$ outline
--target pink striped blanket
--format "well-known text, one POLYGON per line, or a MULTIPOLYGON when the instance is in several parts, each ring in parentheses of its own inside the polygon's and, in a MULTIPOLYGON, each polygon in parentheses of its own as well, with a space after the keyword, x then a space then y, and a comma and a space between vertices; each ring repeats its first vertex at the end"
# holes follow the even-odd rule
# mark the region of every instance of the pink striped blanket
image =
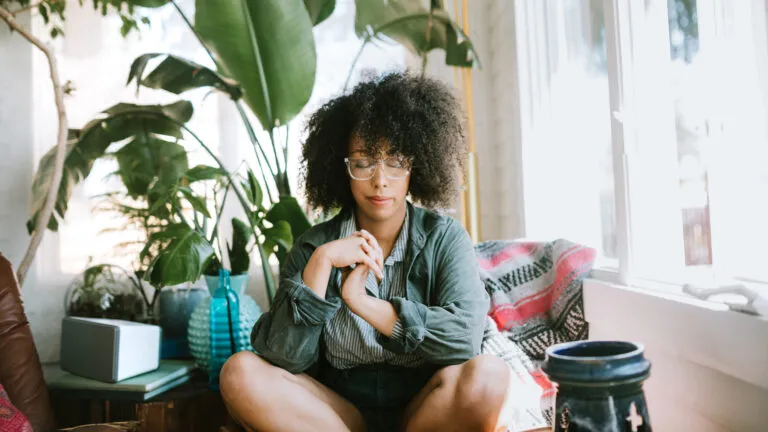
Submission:
POLYGON ((549 346, 562 342, 587 339, 588 333, 588 324, 584 316, 582 293, 582 283, 593 267, 596 253, 593 249, 561 239, 550 242, 489 241, 478 244, 475 248, 480 270, 480 275, 491 298, 490 316, 501 333, 529 358, 520 361, 520 357, 502 353, 502 358, 517 359, 513 369, 526 369, 542 390, 541 409, 549 422, 555 394, 553 386, 538 366, 549 346))

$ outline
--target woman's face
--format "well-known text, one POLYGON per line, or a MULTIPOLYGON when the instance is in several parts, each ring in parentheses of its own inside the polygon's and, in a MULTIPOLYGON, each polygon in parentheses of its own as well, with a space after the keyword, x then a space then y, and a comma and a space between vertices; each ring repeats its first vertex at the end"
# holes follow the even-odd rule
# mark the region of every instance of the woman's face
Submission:
POLYGON ((406 198, 409 189, 410 171, 409 165, 405 159, 397 155, 388 155, 389 144, 385 143, 380 153, 374 157, 367 153, 364 141, 355 135, 350 143, 348 159, 348 175, 350 175, 350 188, 359 211, 372 220, 383 221, 402 215, 405 210, 406 198))

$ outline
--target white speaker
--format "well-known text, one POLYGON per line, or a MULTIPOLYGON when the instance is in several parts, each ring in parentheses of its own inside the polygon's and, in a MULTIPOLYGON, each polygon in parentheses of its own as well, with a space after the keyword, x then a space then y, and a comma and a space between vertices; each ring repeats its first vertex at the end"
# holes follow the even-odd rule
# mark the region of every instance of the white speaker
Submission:
POLYGON ((62 323, 60 362, 61 369, 76 375, 104 382, 117 382, 144 373, 155 370, 159 367, 160 353, 161 330, 159 326, 120 320, 95 318, 65 317, 62 323))

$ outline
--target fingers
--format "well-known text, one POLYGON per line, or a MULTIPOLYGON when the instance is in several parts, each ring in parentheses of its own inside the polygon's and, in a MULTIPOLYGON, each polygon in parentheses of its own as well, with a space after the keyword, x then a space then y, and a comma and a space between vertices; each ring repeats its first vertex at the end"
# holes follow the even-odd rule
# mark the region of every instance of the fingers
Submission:
POLYGON ((384 258, 383 255, 383 251, 379 245, 378 242, 374 236, 365 230, 361 230, 355 233, 355 234, 366 240, 367 243, 375 249, 376 253, 377 260, 379 263, 379 265, 383 267, 383 262, 384 258))
POLYGON ((383 275, 381 267, 378 264, 371 256, 365 253, 361 253, 361 259, 362 263, 372 269, 376 275, 379 279, 383 279, 383 275))

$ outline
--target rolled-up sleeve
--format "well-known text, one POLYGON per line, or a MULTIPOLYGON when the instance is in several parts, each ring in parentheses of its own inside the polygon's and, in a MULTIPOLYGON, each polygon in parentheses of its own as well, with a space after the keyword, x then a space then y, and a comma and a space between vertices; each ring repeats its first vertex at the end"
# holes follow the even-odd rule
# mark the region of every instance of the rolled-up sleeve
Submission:
POLYGON ((287 285, 290 299, 293 325, 310 325, 314 326, 323 324, 331 318, 338 310, 340 306, 340 302, 329 301, 318 296, 302 280, 302 272, 300 271, 290 278, 282 281, 287 285))
POLYGON ((391 338, 379 334, 379 341, 385 349, 398 353, 420 352, 426 360, 438 364, 457 364, 468 360, 480 353, 485 317, 488 312, 489 298, 480 279, 473 246, 466 231, 458 224, 451 223, 436 246, 436 268, 430 269, 434 272, 437 303, 432 307, 400 297, 391 300, 398 316, 391 338))
POLYGON ((255 351, 266 360, 293 373, 303 372, 317 360, 319 353, 319 342, 324 324, 337 312, 341 305, 340 299, 336 298, 329 300, 317 296, 302 280, 302 273, 313 251, 311 246, 297 244, 291 251, 282 271, 278 289, 270 310, 259 317, 251 333, 251 341, 255 351))

